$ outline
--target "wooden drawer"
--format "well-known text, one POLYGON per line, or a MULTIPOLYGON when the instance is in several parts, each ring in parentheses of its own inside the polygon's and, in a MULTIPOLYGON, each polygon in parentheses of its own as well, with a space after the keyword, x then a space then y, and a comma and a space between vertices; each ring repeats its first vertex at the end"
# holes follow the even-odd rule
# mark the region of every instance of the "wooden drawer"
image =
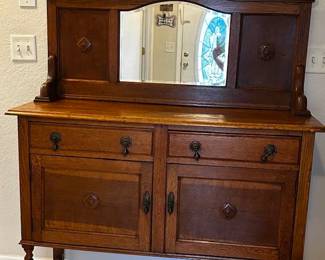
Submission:
POLYGON ((168 153, 170 157, 182 157, 193 158, 195 161, 195 152, 192 145, 194 143, 199 146, 197 149, 196 159, 207 159, 232 160, 250 162, 265 162, 291 164, 298 164, 299 160, 300 138, 296 137, 269 136, 224 134, 208 134, 196 133, 174 132, 169 132, 169 151, 168 153))
POLYGON ((74 153, 79 152, 116 154, 114 155, 123 156, 142 155, 151 156, 152 152, 152 133, 151 129, 119 128, 110 128, 90 126, 55 124, 31 123, 30 128, 30 145, 32 149, 32 152, 41 153, 74 153), (123 145, 123 137, 126 142, 123 145))
POLYGON ((166 252, 171 253, 195 254, 230 257, 242 259, 286 260, 290 259, 290 253, 295 202, 295 195, 297 172, 276 170, 235 168, 227 167, 217 167, 169 164, 168 168, 167 189, 167 198, 168 212, 166 222, 167 233, 169 238, 166 242, 166 252))

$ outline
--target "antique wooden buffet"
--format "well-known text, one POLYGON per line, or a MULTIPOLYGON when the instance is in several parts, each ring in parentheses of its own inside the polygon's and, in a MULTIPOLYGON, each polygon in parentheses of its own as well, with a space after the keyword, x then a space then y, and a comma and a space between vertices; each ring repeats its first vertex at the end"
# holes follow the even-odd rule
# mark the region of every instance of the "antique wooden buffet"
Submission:
MULTIPOLYGON (((207 259, 229 259, 302 260, 315 132, 325 131, 325 127, 310 115, 304 93, 304 79, 309 27, 312 0, 190 0, 191 4, 230 15, 227 70, 225 87, 216 87, 205 85, 120 80, 122 65, 119 46, 128 42, 120 41, 121 13, 155 4, 170 10, 171 6, 151 0, 48 0, 49 75, 34 102, 9 110, 7 114, 18 115, 20 167, 22 245, 26 253, 25 260, 33 260, 33 246, 54 247, 54 260, 64 259, 63 249, 85 250, 159 256, 207 259)), ((172 28, 173 17, 163 14, 161 20, 172 28)), ((217 71, 225 73, 219 63, 217 71)), ((170 43, 168 53, 173 53, 170 43)))

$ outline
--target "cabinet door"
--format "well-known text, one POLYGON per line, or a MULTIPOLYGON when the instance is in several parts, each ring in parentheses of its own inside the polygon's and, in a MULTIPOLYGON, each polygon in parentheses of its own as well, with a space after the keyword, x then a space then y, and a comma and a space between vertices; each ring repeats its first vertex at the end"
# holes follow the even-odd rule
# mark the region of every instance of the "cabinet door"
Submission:
POLYGON ((37 241, 55 243, 61 243, 75 245, 83 245, 145 251, 149 251, 150 241, 152 174, 152 163, 131 162, 76 158, 32 155, 32 181, 33 239, 37 241))
POLYGON ((181 165, 168 165, 167 196, 166 248, 167 253, 194 254, 268 260, 277 259, 290 259, 293 219, 293 211, 295 204, 295 193, 296 173, 292 172, 255 169, 250 169, 181 165))

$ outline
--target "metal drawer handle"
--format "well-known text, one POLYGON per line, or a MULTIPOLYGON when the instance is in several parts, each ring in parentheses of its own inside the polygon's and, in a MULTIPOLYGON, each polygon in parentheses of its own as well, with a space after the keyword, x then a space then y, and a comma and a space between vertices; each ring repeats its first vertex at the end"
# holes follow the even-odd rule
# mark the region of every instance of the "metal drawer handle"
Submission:
POLYGON ((123 147, 122 152, 123 155, 126 156, 129 154, 129 148, 132 144, 132 142, 131 138, 127 136, 128 137, 121 137, 120 142, 120 143, 122 146, 123 147))
POLYGON ((201 157, 200 153, 199 153, 201 149, 201 143, 197 141, 193 141, 190 145, 190 149, 194 152, 193 158, 198 161, 201 157))
POLYGON ((147 190, 144 194, 143 199, 143 210, 145 214, 148 214, 150 210, 151 206, 151 197, 149 192, 147 190))
POLYGON ((59 148, 59 143, 61 140, 61 134, 57 132, 54 132, 50 134, 50 141, 53 143, 52 148, 53 151, 57 151, 59 148))
POLYGON ((272 160, 277 153, 277 148, 276 146, 272 144, 268 144, 265 148, 262 156, 261 157, 261 161, 264 162, 264 163, 270 161, 268 160, 272 160))
POLYGON ((233 218, 237 215, 237 208, 235 206, 230 203, 225 203, 222 209, 222 212, 225 218, 229 220, 233 218))
POLYGON ((175 197, 173 192, 171 192, 168 194, 167 203, 167 209, 170 216, 174 211, 175 197))

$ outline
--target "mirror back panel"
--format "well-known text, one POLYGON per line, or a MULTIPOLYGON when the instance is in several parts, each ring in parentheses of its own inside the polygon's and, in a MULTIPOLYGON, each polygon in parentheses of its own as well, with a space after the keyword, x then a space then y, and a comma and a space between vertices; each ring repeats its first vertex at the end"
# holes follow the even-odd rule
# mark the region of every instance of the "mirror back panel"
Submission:
POLYGON ((150 0, 106 1, 98 0, 86 1, 48 0, 49 38, 49 56, 56 57, 56 70, 57 96, 61 98, 73 98, 198 106, 251 108, 302 111, 306 108, 303 86, 311 6, 311 1, 289 1, 285 3, 278 1, 217 1, 203 0, 160 2, 150 0))

